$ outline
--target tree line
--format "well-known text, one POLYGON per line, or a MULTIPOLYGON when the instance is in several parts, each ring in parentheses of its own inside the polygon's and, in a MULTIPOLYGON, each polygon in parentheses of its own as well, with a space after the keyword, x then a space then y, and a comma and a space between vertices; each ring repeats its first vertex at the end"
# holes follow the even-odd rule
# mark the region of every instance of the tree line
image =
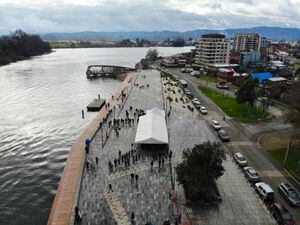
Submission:
POLYGON ((23 60, 33 56, 41 55, 42 54, 51 52, 51 48, 49 43, 44 41, 37 35, 30 35, 26 33, 21 30, 17 30, 8 36, 4 36, 0 37, 0 65, 5 65, 19 60, 23 60))

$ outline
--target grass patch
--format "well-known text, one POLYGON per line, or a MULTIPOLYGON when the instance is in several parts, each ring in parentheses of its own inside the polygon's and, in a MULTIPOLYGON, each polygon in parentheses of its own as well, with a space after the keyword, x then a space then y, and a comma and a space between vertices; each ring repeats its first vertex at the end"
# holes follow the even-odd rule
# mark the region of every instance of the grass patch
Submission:
MULTIPOLYGON (((300 156, 300 152, 295 150, 291 151, 289 151, 289 154, 286 161, 285 167, 299 182, 300 180, 300 174, 299 170, 297 173, 297 164, 299 160, 300 156)), ((272 150, 268 151, 269 153, 272 157, 275 160, 281 165, 283 166, 283 163, 287 149, 285 148, 281 149, 272 150)))
POLYGON ((210 76, 204 76, 199 79, 201 79, 208 82, 213 83, 218 83, 219 81, 216 77, 210 76))
POLYGON ((229 85, 230 90, 234 91, 239 89, 239 87, 233 84, 229 84, 228 87, 229 85))
POLYGON ((237 103, 235 98, 229 96, 225 96, 221 93, 214 90, 210 88, 199 86, 198 88, 208 97, 216 104, 228 115, 243 123, 249 123, 266 122, 264 121, 270 120, 271 115, 267 112, 263 115, 263 111, 259 108, 254 108, 251 114, 248 113, 248 103, 240 104, 237 103))

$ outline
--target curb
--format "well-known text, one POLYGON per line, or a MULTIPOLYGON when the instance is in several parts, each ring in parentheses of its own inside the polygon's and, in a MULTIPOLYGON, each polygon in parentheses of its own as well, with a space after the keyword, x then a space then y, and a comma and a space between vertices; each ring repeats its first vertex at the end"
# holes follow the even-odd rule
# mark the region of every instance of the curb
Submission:
MULTIPOLYGON (((295 183, 297 183, 300 187, 300 182, 295 178, 293 174, 292 174, 285 168, 276 161, 271 157, 273 161, 274 161, 287 173, 289 177, 293 179, 295 183)), ((256 146, 261 149, 269 155, 270 155, 268 151, 268 150, 265 149, 259 142, 262 136, 263 138, 263 136, 267 134, 262 134, 264 135, 259 136, 256 142, 256 146)), ((277 133, 275 132, 270 132, 273 133, 277 133)))

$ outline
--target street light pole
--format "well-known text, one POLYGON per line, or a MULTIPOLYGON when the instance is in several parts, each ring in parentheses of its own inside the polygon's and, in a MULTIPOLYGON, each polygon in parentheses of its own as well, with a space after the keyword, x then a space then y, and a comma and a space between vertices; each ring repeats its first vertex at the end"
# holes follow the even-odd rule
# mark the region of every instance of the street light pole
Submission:
POLYGON ((291 136, 289 142, 287 149, 283 163, 283 167, 285 167, 286 162, 290 148, 291 148, 291 144, 292 138, 291 136))

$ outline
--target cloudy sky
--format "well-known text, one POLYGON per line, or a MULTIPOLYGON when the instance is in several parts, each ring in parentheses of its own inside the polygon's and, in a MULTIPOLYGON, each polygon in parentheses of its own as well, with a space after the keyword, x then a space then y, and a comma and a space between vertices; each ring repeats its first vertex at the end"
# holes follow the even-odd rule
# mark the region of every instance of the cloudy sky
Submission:
POLYGON ((216 29, 244 27, 265 26, 295 27, 300 29, 300 0, 187 0, 0 0, 0 34, 6 34, 17 28, 23 29, 24 31, 37 33, 58 32, 95 31, 150 31, 169 30, 184 31, 205 28, 216 29))

